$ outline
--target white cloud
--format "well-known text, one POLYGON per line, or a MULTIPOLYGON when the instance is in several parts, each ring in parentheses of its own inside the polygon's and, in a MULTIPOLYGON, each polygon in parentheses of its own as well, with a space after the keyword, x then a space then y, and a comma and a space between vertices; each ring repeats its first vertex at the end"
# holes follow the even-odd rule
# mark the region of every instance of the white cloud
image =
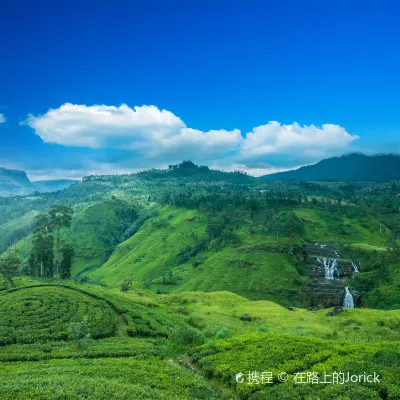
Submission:
POLYGON ((31 114, 23 124, 27 124, 34 129, 36 134, 40 136, 45 142, 61 144, 67 146, 78 146, 94 148, 110 147, 115 148, 129 148, 140 147, 141 143, 173 134, 185 126, 182 120, 167 110, 160 110, 154 106, 144 106, 131 108, 124 104, 118 107, 102 105, 89 106, 66 103, 57 109, 50 109, 46 114, 36 117, 31 114))
POLYGON ((3 115, 5 114, 0 113, 0 124, 5 122, 6 120, 5 116, 3 115))
MULTIPOLYGON (((336 155, 349 147, 359 137, 350 134, 341 126, 332 124, 302 126, 297 123, 285 125, 275 121, 254 128, 244 136, 239 129, 202 131, 188 127, 181 119, 169 111, 159 109, 155 106, 138 106, 131 108, 124 104, 120 106, 95 105, 91 106, 67 103, 56 109, 51 109, 43 115, 39 116, 30 115, 23 123, 29 125, 46 142, 69 146, 87 147, 94 149, 121 149, 132 154, 132 166, 140 164, 146 167, 158 167, 190 158, 195 162, 223 167, 227 170, 240 169, 257 175, 296 167, 319 160, 327 156, 336 155)), ((122 161, 112 160, 108 163, 104 160, 107 169, 129 168, 129 160, 122 165, 122 161)))
POLYGON ((317 156, 336 149, 341 149, 345 148, 354 141, 358 139, 358 136, 350 135, 342 126, 331 124, 324 124, 320 128, 313 125, 305 126, 300 126, 297 122, 290 125, 283 125, 275 121, 270 121, 268 124, 259 126, 255 128, 247 134, 241 150, 247 156, 263 156, 274 153, 282 153, 301 152, 306 155, 313 156, 317 156))

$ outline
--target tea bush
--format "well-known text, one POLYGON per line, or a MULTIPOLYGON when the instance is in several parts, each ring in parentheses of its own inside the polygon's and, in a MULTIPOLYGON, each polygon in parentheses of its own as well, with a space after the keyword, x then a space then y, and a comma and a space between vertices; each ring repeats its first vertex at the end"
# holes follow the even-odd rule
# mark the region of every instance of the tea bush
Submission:
POLYGON ((352 344, 306 337, 259 333, 235 337, 231 339, 217 341, 190 350, 189 354, 198 367, 210 378, 215 378, 234 388, 240 399, 302 399, 306 398, 319 399, 335 399, 340 398, 353 400, 366 399, 380 399, 380 394, 385 393, 385 399, 399 399, 398 377, 400 373, 399 343, 395 342, 359 344, 352 344), (296 384, 294 378, 297 372, 317 372, 319 377, 323 379, 324 373, 341 372, 357 375, 366 373, 371 374, 375 373, 381 375, 381 381, 377 383, 349 383, 344 385, 324 384, 296 384), (240 372, 247 374, 254 371, 261 372, 273 372, 273 383, 259 384, 236 383, 235 375, 240 372), (287 383, 279 382, 278 374, 285 371, 288 375, 287 383))
POLYGON ((81 321, 87 316, 90 333, 93 338, 100 338, 114 335, 116 320, 116 313, 108 303, 74 290, 63 287, 44 286, 25 288, 0 294, 0 345, 15 343, 29 343, 59 340, 66 340, 68 336, 68 327, 72 323, 81 321))

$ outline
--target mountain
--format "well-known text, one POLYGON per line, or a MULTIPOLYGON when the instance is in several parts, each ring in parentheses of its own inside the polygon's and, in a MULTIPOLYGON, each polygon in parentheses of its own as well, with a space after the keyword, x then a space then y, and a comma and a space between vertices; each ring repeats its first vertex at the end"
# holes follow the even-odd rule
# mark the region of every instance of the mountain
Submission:
POLYGON ((385 154, 370 156, 358 153, 354 153, 343 156, 331 158, 323 160, 316 164, 299 168, 299 169, 262 176, 261 179, 266 180, 293 180, 316 181, 369 181, 380 182, 390 180, 400 180, 400 155, 390 154, 385 154))
POLYGON ((61 179, 59 180, 50 180, 34 181, 33 184, 38 191, 43 192, 52 192, 65 189, 66 188, 73 184, 79 182, 76 180, 61 179))
POLYGON ((188 160, 174 165, 169 165, 167 169, 154 169, 146 170, 133 174, 137 177, 147 180, 167 180, 171 181, 178 180, 181 182, 197 181, 196 182, 242 184, 249 184, 254 183, 257 179, 241 171, 226 172, 221 170, 211 169, 209 167, 195 164, 192 161, 188 160))
POLYGON ((32 183, 29 179, 24 171, 15 170, 11 170, 4 168, 0 168, 0 197, 3 197, 13 195, 24 195, 34 192, 35 188, 32 183))

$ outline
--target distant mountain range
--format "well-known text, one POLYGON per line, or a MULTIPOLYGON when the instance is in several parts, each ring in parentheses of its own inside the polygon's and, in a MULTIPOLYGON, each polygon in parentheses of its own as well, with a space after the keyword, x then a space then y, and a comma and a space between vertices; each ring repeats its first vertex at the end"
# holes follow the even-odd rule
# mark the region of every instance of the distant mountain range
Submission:
POLYGON ((0 168, 0 196, 19 195, 23 195, 31 193, 35 190, 34 186, 27 176, 27 174, 23 171, 14 170, 10 170, 5 168, 0 168))
MULTIPOLYGON (((351 181, 365 181, 382 182, 392 180, 400 180, 400 155, 388 154, 369 156, 358 153, 351 154, 322 160, 316 164, 299 168, 299 169, 262 176, 258 179, 267 181, 274 180, 332 181, 340 182, 351 181)), ((175 178, 184 179, 223 181, 242 184, 254 182, 256 178, 238 172, 230 173, 216 170, 212 170, 205 166, 198 166, 189 161, 185 161, 179 164, 171 166, 166 170, 149 170, 138 173, 138 176, 148 179, 171 179, 175 178)), ((64 189, 79 181, 66 179, 54 180, 46 180, 31 182, 24 171, 12 170, 0 167, 0 196, 27 195, 36 191, 43 192, 51 192, 64 189)))
POLYGON ((391 180, 400 180, 400 155, 389 154, 385 154, 370 156, 358 153, 353 153, 344 156, 325 159, 314 165, 306 166, 293 170, 262 176, 261 179, 266 180, 293 180, 316 181, 370 181, 379 182, 391 180))
POLYGON ((17 170, 12 170, 4 168, 0 168, 0 197, 4 197, 18 195, 26 195, 36 192, 34 191, 45 192, 50 192, 64 189, 78 181, 72 180, 52 180, 31 182, 27 176, 26 172, 17 170))
POLYGON ((80 182, 76 180, 61 179, 59 180, 48 180, 34 181, 32 182, 37 190, 41 192, 51 192, 65 189, 66 188, 75 183, 80 182))

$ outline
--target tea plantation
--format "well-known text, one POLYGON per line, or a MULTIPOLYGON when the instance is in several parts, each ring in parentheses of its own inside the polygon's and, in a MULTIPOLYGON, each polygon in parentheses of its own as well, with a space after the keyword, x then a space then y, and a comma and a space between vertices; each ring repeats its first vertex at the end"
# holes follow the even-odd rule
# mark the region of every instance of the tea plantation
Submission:
POLYGON ((71 323, 81 321, 86 315, 93 338, 97 338, 111 336, 115 330, 116 320, 116 313, 110 306, 103 301, 70 289, 58 287, 35 287, 31 288, 25 288, 0 294, 0 344, 44 342, 50 340, 66 340, 68 336, 68 327, 71 323))

